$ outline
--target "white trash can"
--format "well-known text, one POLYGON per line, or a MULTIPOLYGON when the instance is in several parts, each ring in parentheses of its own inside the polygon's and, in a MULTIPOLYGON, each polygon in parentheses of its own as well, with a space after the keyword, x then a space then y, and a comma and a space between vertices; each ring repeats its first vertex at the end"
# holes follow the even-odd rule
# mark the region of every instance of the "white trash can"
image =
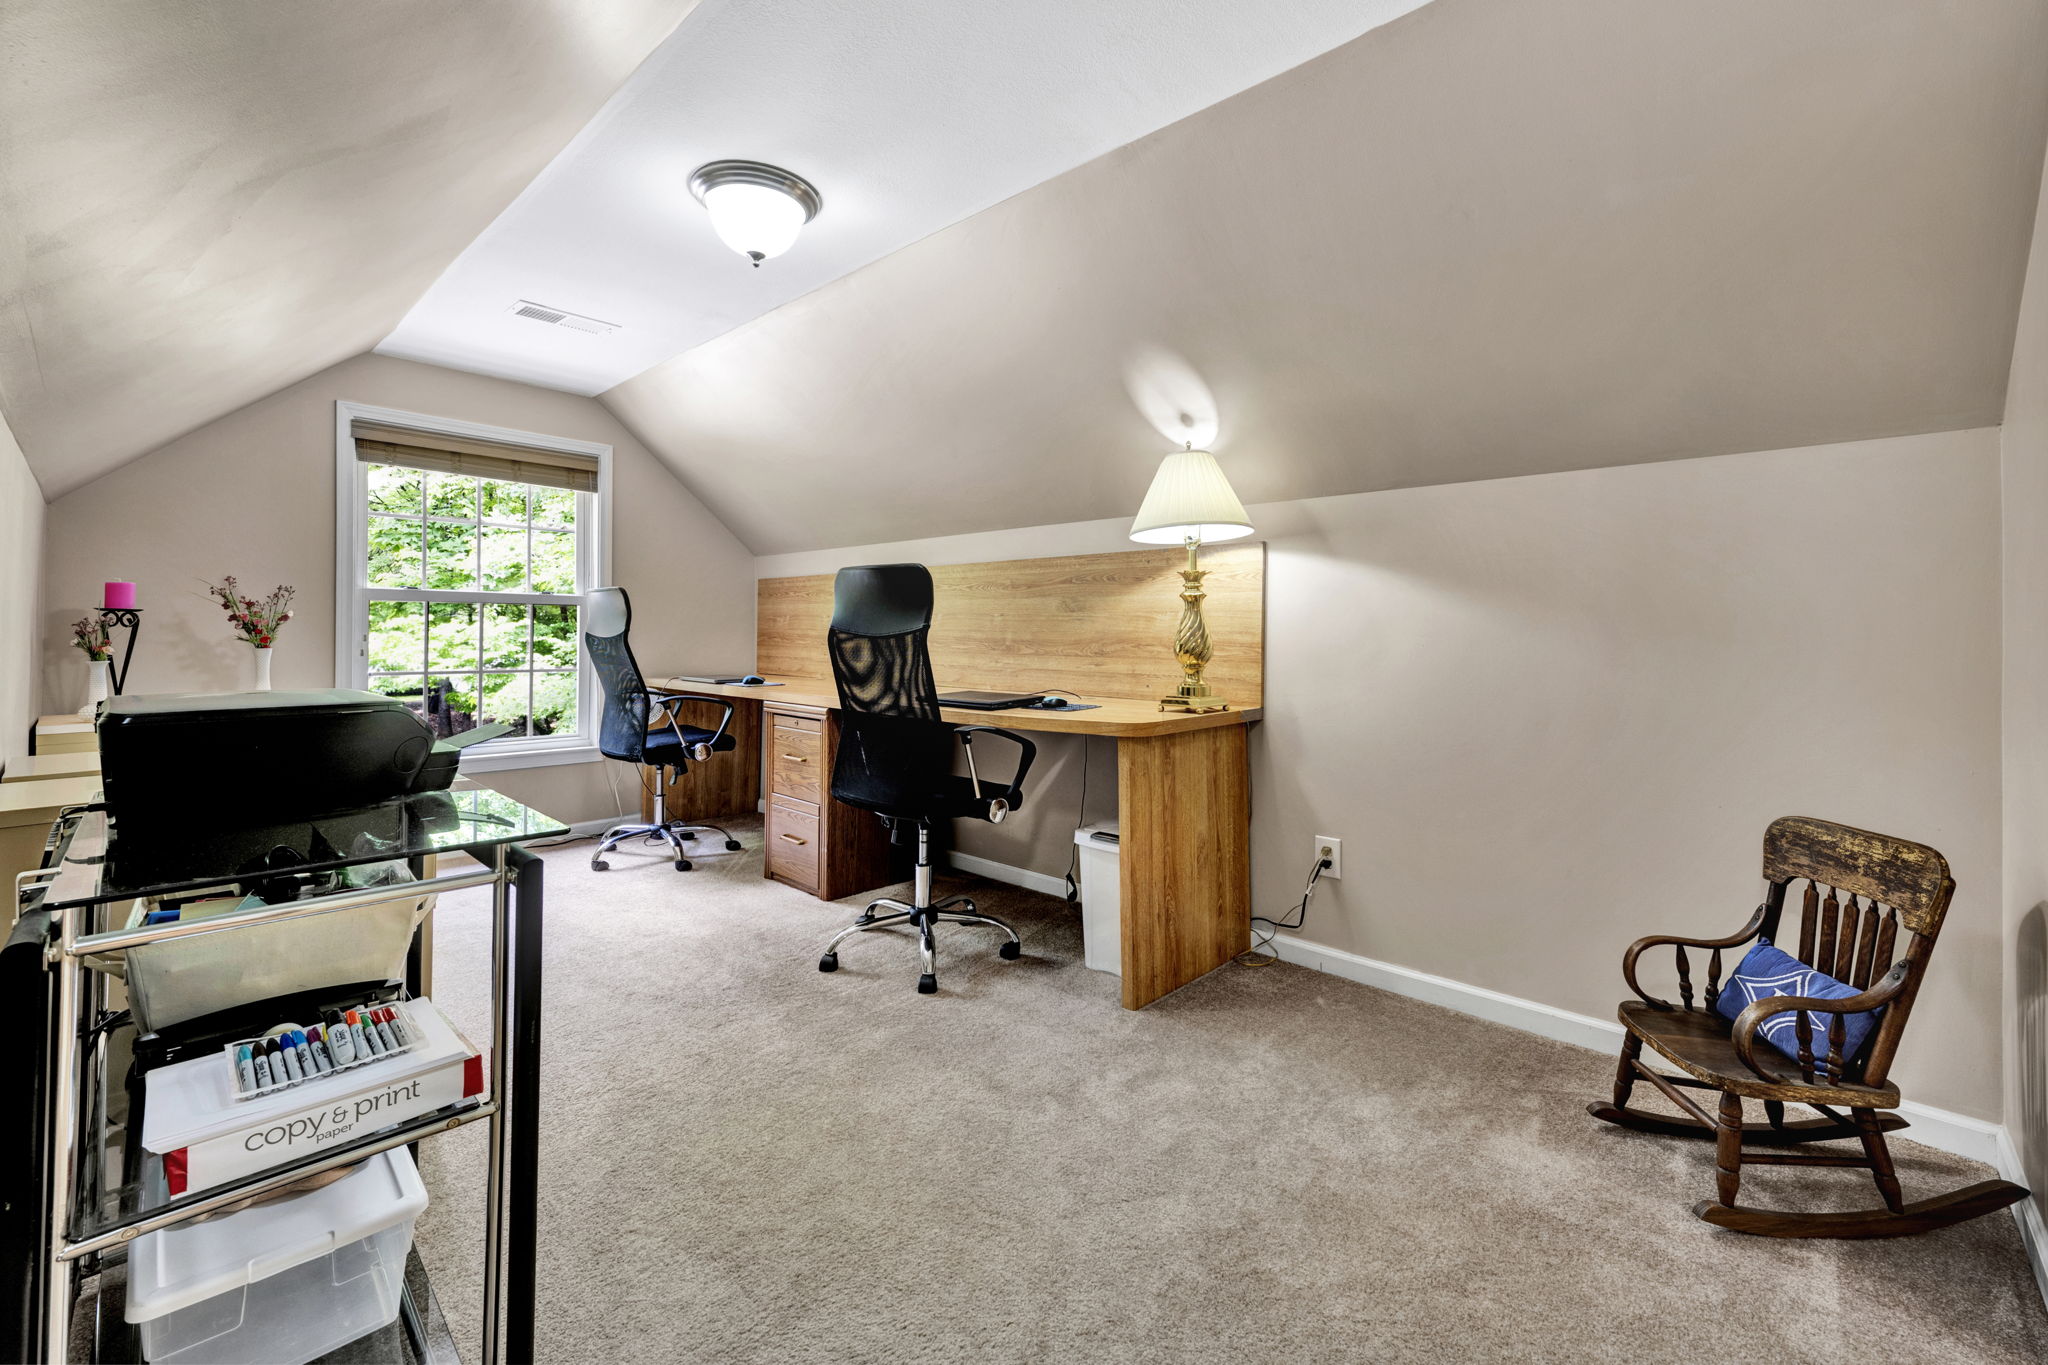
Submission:
POLYGON ((1116 822, 1104 822, 1079 828, 1074 836, 1078 854, 1085 964, 1088 968, 1121 976, 1120 850, 1117 843, 1092 837, 1099 831, 1113 836, 1119 831, 1116 822))

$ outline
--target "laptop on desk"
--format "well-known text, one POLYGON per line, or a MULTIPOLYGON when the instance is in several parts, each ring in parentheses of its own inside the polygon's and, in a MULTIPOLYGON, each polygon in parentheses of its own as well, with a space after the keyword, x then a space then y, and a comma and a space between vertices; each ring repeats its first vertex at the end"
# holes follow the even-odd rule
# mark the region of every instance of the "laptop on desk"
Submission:
POLYGON ((1016 693, 969 690, 939 694, 937 700, 943 705, 970 709, 996 711, 1034 705, 1041 699, 1042 693, 1016 693))

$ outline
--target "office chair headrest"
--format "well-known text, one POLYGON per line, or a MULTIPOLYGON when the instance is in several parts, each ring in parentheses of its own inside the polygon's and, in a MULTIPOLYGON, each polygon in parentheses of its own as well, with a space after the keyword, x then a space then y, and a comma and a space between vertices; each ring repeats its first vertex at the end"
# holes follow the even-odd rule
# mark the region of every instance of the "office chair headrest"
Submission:
POLYGON ((584 634, 601 638, 609 638, 625 634, 629 627, 631 616, 630 600, 622 587, 608 586, 593 589, 585 596, 581 628, 584 634))
POLYGON ((836 576, 832 629, 859 635, 886 636, 924 628, 930 624, 934 597, 933 580, 924 565, 912 563, 843 567, 836 576))

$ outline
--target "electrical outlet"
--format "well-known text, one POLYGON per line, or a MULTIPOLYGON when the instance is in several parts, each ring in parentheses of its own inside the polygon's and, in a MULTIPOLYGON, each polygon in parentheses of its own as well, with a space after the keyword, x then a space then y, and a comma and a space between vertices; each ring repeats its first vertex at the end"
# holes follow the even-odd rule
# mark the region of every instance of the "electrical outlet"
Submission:
POLYGON ((1342 839, 1318 834, 1314 838, 1316 856, 1329 859, 1331 865, 1322 872, 1323 877, 1336 879, 1342 877, 1342 839))

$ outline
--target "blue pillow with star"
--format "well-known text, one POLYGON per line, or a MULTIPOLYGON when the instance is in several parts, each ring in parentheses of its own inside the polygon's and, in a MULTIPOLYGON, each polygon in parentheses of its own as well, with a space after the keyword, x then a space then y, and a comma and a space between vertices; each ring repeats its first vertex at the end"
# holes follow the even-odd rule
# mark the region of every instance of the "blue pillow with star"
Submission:
MULTIPOLYGON (((1842 1000, 1862 992, 1806 965, 1774 946, 1768 938, 1761 938, 1743 959, 1716 999, 1716 1011, 1733 1022, 1754 1001, 1783 996, 1842 1000)), ((1809 1048, 1818 1073, 1825 1073, 1833 1015, 1808 1011, 1788 1011, 1769 1017, 1758 1030, 1764 1040, 1793 1061, 1798 1061, 1797 1015, 1806 1012, 1809 1025, 1809 1048)), ((1845 1015, 1842 1053, 1845 1063, 1856 1055, 1876 1025, 1880 1009, 1845 1015)))

